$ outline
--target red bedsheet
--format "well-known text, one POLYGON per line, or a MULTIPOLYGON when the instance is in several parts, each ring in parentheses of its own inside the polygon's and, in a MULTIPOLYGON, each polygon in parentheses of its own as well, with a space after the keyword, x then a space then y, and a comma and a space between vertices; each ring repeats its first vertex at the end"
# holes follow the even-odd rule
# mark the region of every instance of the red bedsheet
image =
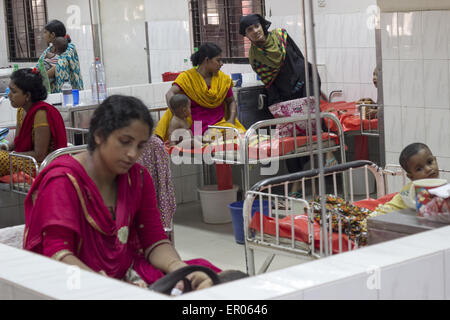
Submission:
MULTIPOLYGON (((295 240, 301 242, 308 243, 309 234, 308 229, 308 219, 306 215, 296 215, 294 218, 294 232, 295 240)), ((287 217, 279 220, 279 237, 291 239, 291 217, 287 217)), ((276 237, 276 223, 275 218, 268 217, 263 215, 263 230, 264 234, 268 234, 276 237)), ((316 222, 314 222, 314 246, 316 249, 320 249, 320 225, 316 222)), ((260 220, 260 213, 256 212, 250 224, 250 228, 255 231, 261 231, 260 220)), ((339 234, 332 232, 332 253, 339 253, 339 234)), ((342 251, 349 251, 349 243, 347 235, 342 234, 342 251)), ((351 242, 352 249, 354 244, 351 242)))
MULTIPOLYGON (((297 142, 297 147, 303 146, 307 144, 308 136, 297 136, 296 139, 293 137, 283 137, 276 139, 261 141, 258 146, 249 146, 249 159, 261 159, 274 156, 279 156, 291 153, 295 148, 295 139, 297 142)), ((213 154, 218 152, 229 151, 236 151, 239 147, 237 143, 226 143, 228 144, 208 145, 201 148, 189 149, 182 148, 175 146, 168 147, 168 153, 171 154, 175 152, 179 154, 187 153, 192 154, 204 154, 209 153, 213 154)), ((332 133, 322 133, 322 139, 326 142, 329 138, 337 144, 339 143, 338 136, 332 133)), ((317 136, 313 136, 313 141, 317 141, 317 136)))
MULTIPOLYGON (((294 218, 294 230, 295 240, 301 242, 308 243, 309 236, 308 227, 308 219, 306 215, 296 215, 294 218)), ((378 205, 383 204, 390 201, 397 193, 392 193, 377 199, 366 199, 354 203, 354 205, 372 210, 375 210, 378 205)), ((291 230, 291 217, 287 217, 279 220, 279 237, 290 239, 292 231, 291 230)), ((264 234, 268 234, 276 237, 276 219, 263 215, 263 230, 264 234)), ((256 212, 250 223, 250 229, 257 231, 261 231, 260 213, 256 212)), ((320 225, 314 220, 314 246, 316 249, 320 249, 320 225)), ((339 253, 339 233, 333 231, 332 238, 332 250, 333 254, 339 253)), ((342 240, 342 251, 344 252, 349 250, 349 245, 348 236, 345 234, 341 234, 342 240)), ((351 241, 351 247, 354 248, 354 243, 351 241)))
MULTIPOLYGON (((359 115, 359 111, 355 102, 326 102, 322 100, 320 106, 322 112, 328 112, 332 113, 336 115, 340 121, 343 128, 344 132, 353 131, 359 131, 361 127, 361 120, 359 115)), ((367 120, 363 120, 363 126, 364 130, 374 129, 378 129, 378 119, 374 119, 370 120, 366 119, 367 120)), ((338 128, 334 122, 328 121, 325 120, 328 128, 332 131, 336 132, 338 128)))

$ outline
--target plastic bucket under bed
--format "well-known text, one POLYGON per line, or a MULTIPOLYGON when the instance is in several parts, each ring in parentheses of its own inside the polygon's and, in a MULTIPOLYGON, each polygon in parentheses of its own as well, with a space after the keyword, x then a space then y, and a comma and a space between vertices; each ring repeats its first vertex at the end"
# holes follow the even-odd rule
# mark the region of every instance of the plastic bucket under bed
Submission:
POLYGON ((231 220, 227 206, 230 203, 237 200, 237 192, 240 186, 234 185, 231 189, 223 190, 218 190, 218 185, 206 185, 198 189, 201 204, 203 221, 210 224, 217 224, 230 223, 231 220))
MULTIPOLYGON (((243 211, 244 201, 238 201, 230 204, 228 206, 231 212, 232 221, 235 239, 238 244, 244 244, 244 238, 243 215, 243 211)), ((252 218, 256 211, 260 212, 260 203, 258 199, 253 202, 251 215, 252 218)), ((267 200, 263 200, 263 214, 268 217, 269 211, 269 203, 267 200)))

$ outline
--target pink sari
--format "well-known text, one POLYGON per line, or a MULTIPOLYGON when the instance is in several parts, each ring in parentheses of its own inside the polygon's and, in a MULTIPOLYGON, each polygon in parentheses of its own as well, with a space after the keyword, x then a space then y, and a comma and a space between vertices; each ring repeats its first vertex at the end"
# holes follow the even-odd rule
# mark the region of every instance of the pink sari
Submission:
MULTIPOLYGON (((136 163, 126 174, 117 177, 118 189, 116 207, 116 219, 114 220, 105 205, 95 184, 78 161, 70 156, 62 156, 52 162, 36 179, 25 201, 25 222, 24 249, 42 254, 44 250, 43 245, 43 235, 47 227, 62 227, 70 230, 75 234, 74 250, 73 254, 89 267, 97 272, 104 271, 108 276, 122 280, 131 267, 149 285, 165 275, 162 271, 153 267, 144 257, 144 252, 149 252, 160 244, 170 243, 162 227, 159 211, 157 207, 155 190, 152 179, 145 168, 136 163)), ((209 267, 216 272, 221 271, 205 260, 197 259, 186 262, 190 264, 195 264, 209 267)))

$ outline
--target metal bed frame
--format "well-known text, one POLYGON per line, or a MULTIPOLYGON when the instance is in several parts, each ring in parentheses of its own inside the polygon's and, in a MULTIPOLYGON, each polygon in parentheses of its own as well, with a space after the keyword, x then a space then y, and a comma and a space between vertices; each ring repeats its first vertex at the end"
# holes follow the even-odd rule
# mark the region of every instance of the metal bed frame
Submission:
MULTIPOLYGON (((319 170, 315 169, 267 179, 257 183, 247 192, 243 212, 247 272, 251 275, 255 275, 254 250, 269 251, 269 255, 258 273, 265 272, 276 255, 281 254, 295 257, 302 256, 308 256, 312 258, 320 258, 333 254, 332 227, 331 221, 338 221, 339 237, 339 252, 343 251, 342 235, 345 234, 344 229, 345 225, 350 223, 346 216, 342 216, 339 212, 327 209, 325 217, 320 223, 320 235, 319 239, 320 247, 316 249, 317 243, 314 234, 314 218, 310 202, 319 194, 314 185, 320 174, 319 170), (260 215, 260 230, 256 233, 250 227, 252 219, 252 207, 254 201, 259 201, 261 209, 263 200, 268 201, 268 216, 275 219, 276 231, 275 236, 270 236, 264 233, 263 216, 260 215), (295 217, 302 214, 302 212, 306 212, 308 224, 308 241, 301 243, 295 240, 294 221, 295 217), (291 233, 289 238, 281 239, 279 229, 280 218, 291 217, 291 233), (288 185, 297 181, 301 183, 303 192, 302 198, 293 198, 288 195, 288 185), (311 186, 311 192, 307 193, 307 188, 311 186), (323 232, 323 228, 327 228, 328 233, 323 232)), ((385 184, 383 170, 376 165, 369 161, 353 161, 324 169, 324 176, 332 178, 332 184, 327 193, 342 197, 351 203, 355 201, 353 189, 354 170, 362 168, 364 172, 365 182, 365 197, 370 198, 369 174, 375 178, 377 198, 385 195, 385 184), (349 186, 349 190, 346 190, 346 182, 349 186), (342 187, 338 188, 339 179, 342 187)), ((348 250, 358 248, 358 240, 351 244, 348 236, 349 242, 347 246, 348 250)))
MULTIPOLYGON (((72 150, 76 151, 80 149, 79 146, 71 147, 56 150, 48 155, 43 161, 41 165, 32 157, 14 152, 9 153, 10 169, 10 191, 19 194, 26 195, 31 187, 32 181, 32 177, 37 175, 48 163, 49 159, 53 159, 53 157, 58 156, 67 151, 67 149, 70 154, 72 150), (20 173, 23 173, 23 177, 22 181, 14 182, 14 176, 18 177, 20 173)), ((70 145, 75 144, 75 138, 78 134, 81 138, 81 143, 85 144, 88 131, 88 129, 66 127, 67 137, 70 145)))

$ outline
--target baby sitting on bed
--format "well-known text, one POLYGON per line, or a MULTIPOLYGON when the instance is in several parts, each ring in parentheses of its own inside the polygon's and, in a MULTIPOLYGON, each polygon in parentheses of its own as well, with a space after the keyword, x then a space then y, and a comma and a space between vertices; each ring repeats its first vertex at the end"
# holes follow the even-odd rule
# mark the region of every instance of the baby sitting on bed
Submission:
POLYGON ((48 52, 45 57, 43 61, 44 62, 44 66, 48 74, 49 79, 50 83, 55 81, 55 72, 57 63, 60 56, 62 54, 67 50, 68 46, 68 41, 66 38, 62 37, 57 37, 54 42, 52 47, 48 52))
POLYGON ((176 145, 182 148, 191 148, 202 147, 201 139, 193 136, 191 131, 191 127, 186 119, 191 115, 191 103, 189 99, 186 95, 182 94, 176 94, 171 97, 169 102, 170 106, 169 107, 173 115, 172 119, 169 126, 168 133, 169 138, 171 146, 176 145))

